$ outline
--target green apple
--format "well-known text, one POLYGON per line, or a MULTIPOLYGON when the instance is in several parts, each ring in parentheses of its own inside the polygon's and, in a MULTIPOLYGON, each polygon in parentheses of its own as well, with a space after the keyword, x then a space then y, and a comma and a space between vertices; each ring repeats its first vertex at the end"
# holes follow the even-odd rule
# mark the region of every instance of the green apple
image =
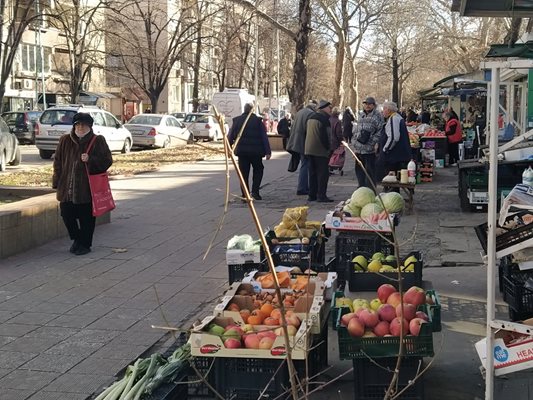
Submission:
POLYGON ((356 312, 361 308, 371 309, 368 301, 364 299, 356 299, 354 300, 353 301, 353 311, 356 312))
POLYGON ((408 267, 411 264, 413 264, 417 262, 418 261, 416 257, 413 255, 409 257, 404 261, 404 266, 408 267))
POLYGON ((388 255, 387 257, 386 255, 385 262, 392 263, 392 264, 396 263, 396 257, 393 255, 388 255))
POLYGON ((214 335, 218 336, 222 336, 224 334, 225 330, 223 327, 215 324, 213 324, 208 327, 208 333, 214 335))
POLYGON ((368 265, 367 270, 370 272, 380 272, 378 271, 382 268, 382 264, 380 260, 373 260, 368 265))
POLYGON ((352 259, 352 261, 354 264, 354 271, 365 271, 367 268, 368 263, 365 257, 361 255, 358 255, 352 259))
POLYGON ((372 259, 373 260, 381 260, 379 261, 385 260, 385 258, 384 254, 380 252, 377 252, 373 254, 372 259))
POLYGON ((374 298, 376 299, 371 300, 370 304, 370 308, 375 311, 377 311, 382 304, 380 300, 378 298, 374 298))

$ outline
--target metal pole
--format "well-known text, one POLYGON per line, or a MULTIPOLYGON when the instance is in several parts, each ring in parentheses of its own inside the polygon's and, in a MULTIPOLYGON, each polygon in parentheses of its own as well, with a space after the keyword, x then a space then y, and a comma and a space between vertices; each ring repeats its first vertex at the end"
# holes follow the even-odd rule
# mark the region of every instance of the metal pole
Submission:
MULTIPOLYGON (((38 88, 38 80, 39 82, 37 67, 35 70, 35 81, 34 79, 35 85, 35 101, 33 107, 33 109, 37 109, 39 91, 38 88)), ((35 29, 35 43, 36 47, 39 40, 38 36, 39 34, 39 30, 35 29)), ((39 9, 38 6, 38 1, 36 1, 35 4, 35 12, 37 16, 38 14, 39 9)))
POLYGON ((488 192, 489 196, 488 211, 488 230, 487 234, 488 238, 487 259, 488 263, 487 274, 487 306, 486 333, 487 337, 486 356, 486 377, 485 400, 492 400, 493 396, 494 382, 494 360, 493 356, 494 340, 494 333, 491 325, 495 317, 495 297, 496 265, 496 232, 495 234, 497 215, 497 185, 498 163, 498 124, 500 80, 500 69, 492 67, 490 98, 491 96, 490 121, 490 136, 489 173, 488 192))
MULTIPOLYGON (((258 101, 258 69, 259 63, 258 65, 259 53, 259 41, 258 28, 259 18, 256 14, 255 23, 255 49, 254 70, 254 93, 256 101, 257 103, 258 101)), ((256 8, 258 5, 256 1, 256 3, 256 8)))
MULTIPOLYGON (((276 79, 276 84, 277 106, 277 114, 278 124, 281 118, 280 111, 281 110, 280 103, 280 42, 279 29, 276 29, 276 53, 277 63, 276 70, 277 74, 276 79)), ((277 20, 278 14, 277 12, 277 8, 275 8, 276 12, 276 22, 277 20)))
MULTIPOLYGON (((43 21, 42 17, 39 17, 38 38, 38 47, 41 60, 41 72, 42 92, 43 106, 43 110, 46 109, 46 90, 45 86, 44 65, 44 52, 41 39, 41 29, 43 26, 43 21)), ((39 15, 40 11, 39 5, 39 1, 36 1, 36 7, 37 15, 39 15)), ((36 61, 37 59, 37 53, 36 55, 36 61)))

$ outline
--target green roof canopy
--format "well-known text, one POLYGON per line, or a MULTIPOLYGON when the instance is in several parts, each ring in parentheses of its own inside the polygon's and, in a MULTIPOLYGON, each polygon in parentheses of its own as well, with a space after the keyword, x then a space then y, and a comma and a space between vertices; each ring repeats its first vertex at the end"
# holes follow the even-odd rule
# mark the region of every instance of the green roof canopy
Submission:
POLYGON ((516 57, 529 59, 533 59, 533 41, 529 41, 525 43, 518 43, 511 47, 507 45, 503 44, 492 44, 488 52, 485 57, 487 58, 502 57, 516 57))
POLYGON ((529 0, 453 0, 451 10, 458 12, 463 16, 476 17, 533 17, 533 1, 529 0))

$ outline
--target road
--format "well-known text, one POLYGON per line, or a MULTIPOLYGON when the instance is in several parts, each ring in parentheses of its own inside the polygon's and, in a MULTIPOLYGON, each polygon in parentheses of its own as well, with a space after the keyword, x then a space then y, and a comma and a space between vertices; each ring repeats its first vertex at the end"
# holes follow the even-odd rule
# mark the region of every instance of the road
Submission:
POLYGON ((45 160, 40 158, 38 150, 35 145, 20 145, 22 157, 22 161, 20 165, 16 166, 7 166, 7 172, 11 172, 28 170, 42 167, 52 165, 52 160, 45 160))

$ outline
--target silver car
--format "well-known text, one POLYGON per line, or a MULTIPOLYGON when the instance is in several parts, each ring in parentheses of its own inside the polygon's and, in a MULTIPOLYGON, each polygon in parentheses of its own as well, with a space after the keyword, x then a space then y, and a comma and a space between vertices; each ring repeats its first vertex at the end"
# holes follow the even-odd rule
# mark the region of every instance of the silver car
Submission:
POLYGON ((186 128, 184 124, 171 115, 147 114, 138 114, 130 119, 125 126, 131 133, 133 138, 133 146, 140 147, 156 147, 165 148, 171 145, 182 146, 192 140, 192 133, 186 128))
POLYGON ((187 127, 192 133, 196 141, 200 139, 212 141, 215 140, 220 140, 224 137, 221 129, 217 121, 213 115, 204 113, 190 113, 186 115, 184 122, 187 127))
POLYGON ((18 145, 18 140, 16 136, 11 132, 8 126, 3 119, 0 119, 0 172, 5 171, 7 164, 14 165, 19 165, 21 161, 21 153, 20 149, 18 145))

